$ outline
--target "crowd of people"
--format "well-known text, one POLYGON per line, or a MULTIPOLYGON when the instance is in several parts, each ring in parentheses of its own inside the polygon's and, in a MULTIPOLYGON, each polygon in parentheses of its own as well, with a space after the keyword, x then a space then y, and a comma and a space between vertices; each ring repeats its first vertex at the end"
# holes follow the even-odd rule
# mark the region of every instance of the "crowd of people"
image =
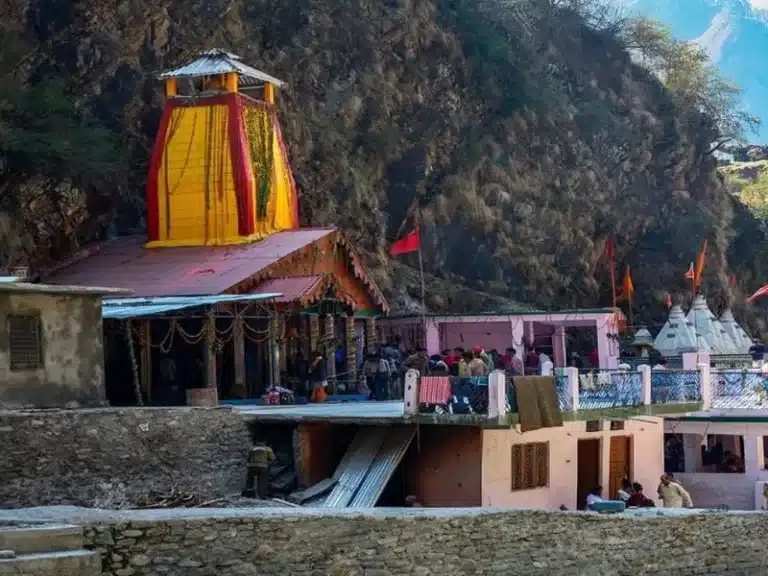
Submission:
POLYGON ((554 365, 548 354, 543 350, 537 351, 531 350, 526 354, 524 359, 519 357, 516 348, 508 347, 502 355, 496 348, 488 351, 479 346, 467 351, 461 347, 445 350, 440 354, 429 355, 423 347, 418 347, 414 350, 403 352, 397 343, 390 343, 367 355, 362 368, 364 388, 373 400, 387 400, 401 397, 403 376, 407 370, 414 369, 422 376, 446 376, 467 377, 487 376, 492 370, 501 370, 506 372, 508 376, 537 375, 554 375, 554 365))

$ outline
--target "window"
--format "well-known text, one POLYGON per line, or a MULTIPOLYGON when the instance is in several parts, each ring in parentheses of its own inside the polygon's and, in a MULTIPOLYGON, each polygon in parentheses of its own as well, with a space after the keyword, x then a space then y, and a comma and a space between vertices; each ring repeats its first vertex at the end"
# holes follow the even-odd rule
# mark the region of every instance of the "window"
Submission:
POLYGON ((602 431, 602 420, 587 420, 585 427, 586 432, 598 432, 602 431))
POLYGON ((36 370, 43 367, 41 332, 42 332, 40 315, 13 315, 8 317, 7 321, 9 336, 10 358, 10 370, 17 371, 36 370))
POLYGON ((620 430, 624 430, 625 428, 625 422, 622 420, 611 420, 610 423, 610 430, 615 431, 620 430))
POLYGON ((549 458, 549 442, 541 443, 517 444, 512 446, 511 461, 511 491, 524 490, 548 486, 549 458))

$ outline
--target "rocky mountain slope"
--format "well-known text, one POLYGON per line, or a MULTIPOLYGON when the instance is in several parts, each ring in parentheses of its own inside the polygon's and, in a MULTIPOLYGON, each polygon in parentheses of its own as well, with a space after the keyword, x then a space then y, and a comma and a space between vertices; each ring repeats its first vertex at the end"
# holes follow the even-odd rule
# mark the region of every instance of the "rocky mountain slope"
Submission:
POLYGON ((684 272, 705 237, 711 246, 704 288, 724 303, 730 270, 749 287, 768 278, 768 265, 753 246, 763 238, 761 224, 725 189, 709 147, 718 134, 712 118, 681 108, 655 76, 632 62, 613 25, 590 23, 565 0, 486 1, 470 0, 208 0, 86 0, 74 3, 57 0, 0 0, 0 31, 20 44, 16 57, 6 54, 0 94, 62 78, 77 110, 116 137, 114 165, 92 170, 90 176, 70 171, 89 165, 90 157, 63 167, 59 178, 46 163, 44 178, 32 169, 21 178, 0 168, 0 206, 6 212, 5 239, 22 238, 11 257, 45 262, 105 234, 142 230, 144 175, 162 103, 161 90, 153 75, 211 47, 223 47, 288 83, 278 95, 282 123, 301 196, 301 218, 306 225, 335 225, 344 228, 364 253, 382 287, 401 308, 411 306, 420 293, 408 255, 395 264, 385 253, 392 240, 420 221, 431 308, 460 310, 500 307, 511 299, 544 308, 609 305, 608 273, 601 257, 606 239, 616 236, 619 267, 630 264, 637 292, 636 312, 650 320, 663 316, 664 293, 686 293, 684 272), (18 198, 34 198, 18 208, 18 198), (44 203, 36 191, 47 190, 44 203))

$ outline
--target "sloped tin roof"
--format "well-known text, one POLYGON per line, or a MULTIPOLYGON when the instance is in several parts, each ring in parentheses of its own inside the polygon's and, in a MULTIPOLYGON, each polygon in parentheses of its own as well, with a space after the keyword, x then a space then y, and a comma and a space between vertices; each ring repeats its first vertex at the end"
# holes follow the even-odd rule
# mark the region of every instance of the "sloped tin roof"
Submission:
POLYGON ((304 304, 313 299, 317 290, 323 285, 323 276, 319 275, 314 275, 310 276, 282 277, 272 279, 260 285, 254 294, 281 294, 281 296, 275 297, 274 301, 280 303, 286 303, 297 302, 304 304))
POLYGON ((221 294, 286 256, 334 232, 334 229, 299 229, 276 233, 256 243, 243 245, 160 248, 144 248, 144 239, 139 237, 123 238, 103 244, 89 251, 85 256, 51 272, 43 279, 50 284, 88 286, 102 286, 106 280, 113 287, 132 290, 135 297, 182 296, 197 296, 221 294))
POLYGON ((273 84, 278 87, 284 86, 284 82, 272 76, 243 63, 238 56, 220 49, 214 49, 200 53, 198 58, 193 61, 179 67, 160 74, 159 79, 193 77, 198 77, 237 72, 240 84, 245 85, 254 85, 265 82, 273 84))

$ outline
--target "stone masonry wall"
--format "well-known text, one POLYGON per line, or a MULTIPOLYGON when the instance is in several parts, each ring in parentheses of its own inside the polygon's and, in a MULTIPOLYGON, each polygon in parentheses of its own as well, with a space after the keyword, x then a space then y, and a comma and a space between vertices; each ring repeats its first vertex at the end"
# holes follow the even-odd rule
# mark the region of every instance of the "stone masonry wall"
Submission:
POLYGON ((16 411, 0 412, 0 508, 9 508, 64 504, 112 508, 127 504, 135 505, 141 495, 153 490, 167 493, 173 487, 185 492, 193 492, 212 498, 239 493, 245 480, 247 451, 251 444, 250 435, 241 416, 226 408, 205 409, 185 408, 106 408, 89 410, 16 411))
POLYGON ((353 512, 285 509, 253 511, 152 511, 118 519, 96 518, 84 522, 87 545, 102 552, 105 576, 165 575, 176 576, 250 575, 311 576, 469 575, 545 576, 624 575, 628 576, 716 574, 758 575, 768 573, 768 550, 759 540, 768 528, 768 515, 757 513, 696 513, 688 515, 607 516, 571 512, 431 510, 353 512))

